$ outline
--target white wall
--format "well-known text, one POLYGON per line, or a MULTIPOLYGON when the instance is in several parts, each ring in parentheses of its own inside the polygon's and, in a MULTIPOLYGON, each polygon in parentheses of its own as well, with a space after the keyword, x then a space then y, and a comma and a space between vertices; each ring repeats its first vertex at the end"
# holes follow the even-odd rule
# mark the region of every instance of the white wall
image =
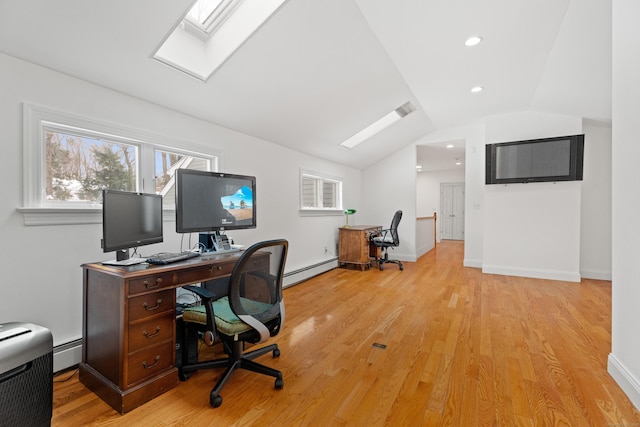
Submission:
MULTIPOLYGON (((483 252, 483 272, 541 278, 576 281, 580 281, 580 210, 581 182, 559 182, 501 185, 490 185, 485 188, 484 243, 483 252)), ((495 116, 486 119, 486 144, 538 138, 580 134, 583 130, 581 117, 554 115, 530 112, 523 112, 495 116)))
POLYGON ((640 340, 637 335, 640 322, 640 268, 638 244, 640 233, 640 222, 637 215, 640 210, 640 169, 637 164, 640 157, 640 123, 637 119, 640 115, 640 58, 637 53, 640 42, 640 27, 637 23, 637 18, 640 14, 640 2, 633 0, 614 0, 612 7, 613 16, 612 83, 612 121, 614 125, 612 131, 612 225, 612 348, 609 358, 608 371, 628 395, 636 407, 640 407, 640 340))
POLYGON ((612 280, 612 261, 611 254, 612 228, 612 207, 611 203, 612 191, 612 168, 611 159, 612 151, 611 126, 584 123, 583 130, 585 134, 584 175, 582 186, 581 204, 580 255, 580 273, 582 277, 595 279, 612 280))
MULTIPOLYGON (((202 146, 213 146, 223 151, 221 171, 255 175, 257 179, 257 197, 258 225, 256 229, 230 232, 236 243, 247 244, 263 239, 283 237, 289 240, 290 248, 286 271, 291 271, 329 259, 337 254, 325 254, 324 247, 336 248, 337 230, 344 222, 344 216, 316 217, 302 217, 298 215, 299 171, 300 167, 340 177, 344 180, 343 196, 345 205, 362 210, 362 172, 316 158, 224 128, 37 66, 0 54, 0 115, 3 125, 0 130, 3 152, 0 180, 4 183, 0 205, 0 258, 4 277, 0 290, 0 322, 27 321, 47 327, 53 332, 55 346, 81 338, 81 264, 111 258, 113 254, 102 254, 100 247, 101 225, 25 226, 22 214, 15 209, 22 206, 23 149, 22 138, 22 103, 26 102, 179 140, 202 146)), ((174 231, 174 222, 165 222, 165 243, 139 248, 146 253, 180 250, 180 237, 174 231)))
POLYGON ((396 210, 403 210, 403 216, 398 228, 400 244, 393 252, 393 258, 412 262, 417 259, 416 244, 416 174, 415 170, 416 160, 416 148, 411 144, 363 171, 362 181, 363 201, 363 209, 359 224, 368 225, 381 225, 385 228, 389 228, 391 221, 396 210))

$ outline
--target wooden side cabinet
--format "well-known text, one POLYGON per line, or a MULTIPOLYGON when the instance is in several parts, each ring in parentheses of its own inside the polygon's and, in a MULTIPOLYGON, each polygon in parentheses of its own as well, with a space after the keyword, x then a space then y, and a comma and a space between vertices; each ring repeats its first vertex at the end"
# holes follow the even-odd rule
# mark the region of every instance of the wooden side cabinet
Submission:
POLYGON ((338 259, 340 267, 350 265, 358 266, 362 270, 369 267, 374 259, 379 256, 380 249, 370 244, 370 236, 380 234, 382 229, 381 226, 362 225, 358 226, 344 227, 339 229, 339 255, 338 259))

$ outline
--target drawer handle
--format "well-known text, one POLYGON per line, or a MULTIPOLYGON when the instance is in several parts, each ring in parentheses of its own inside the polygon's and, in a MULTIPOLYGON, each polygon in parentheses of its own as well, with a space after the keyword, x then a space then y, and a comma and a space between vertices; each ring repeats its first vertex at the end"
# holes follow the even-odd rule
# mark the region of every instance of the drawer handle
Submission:
POLYGON ((162 299, 158 299, 156 302, 156 305, 154 306, 149 307, 146 301, 143 305, 147 311, 151 311, 155 310, 159 308, 162 302, 162 299))
POLYGON ((150 364, 151 365, 147 364, 147 361, 143 361, 142 364, 145 369, 150 369, 157 365, 160 359, 160 357, 158 354, 155 358, 155 359, 154 363, 150 364))
POLYGON ((212 273, 214 269, 221 272, 222 268, 221 266, 210 266, 209 271, 209 273, 212 273))
POLYGON ((156 327, 156 332, 151 334, 146 330, 143 331, 143 335, 147 338, 152 338, 156 336, 160 333, 161 327, 159 326, 156 327))
POLYGON ((162 280, 162 278, 157 278, 155 282, 155 284, 151 284, 148 280, 145 280, 143 283, 146 289, 154 289, 158 288, 161 284, 162 280))

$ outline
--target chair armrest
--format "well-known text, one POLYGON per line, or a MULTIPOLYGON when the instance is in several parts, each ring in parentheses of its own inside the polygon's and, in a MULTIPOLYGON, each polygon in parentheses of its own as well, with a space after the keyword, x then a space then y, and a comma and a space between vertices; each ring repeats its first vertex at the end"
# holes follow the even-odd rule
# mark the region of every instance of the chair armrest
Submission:
POLYGON ((219 339, 215 323, 213 304, 213 300, 215 299, 215 294, 208 289, 199 286, 191 285, 183 286, 183 288, 193 292, 201 298, 202 305, 205 307, 206 321, 205 343, 210 346, 219 341, 219 339))
POLYGON ((203 301, 215 299, 215 295, 213 292, 208 289, 199 286, 191 285, 187 285, 182 287, 198 295, 203 301))

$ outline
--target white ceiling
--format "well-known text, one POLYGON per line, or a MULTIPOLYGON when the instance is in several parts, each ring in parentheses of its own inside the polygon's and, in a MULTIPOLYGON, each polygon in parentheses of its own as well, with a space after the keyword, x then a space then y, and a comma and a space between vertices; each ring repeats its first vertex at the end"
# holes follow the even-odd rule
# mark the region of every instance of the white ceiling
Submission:
POLYGON ((466 124, 493 114, 527 110, 580 116, 605 123, 611 123, 611 3, 606 0, 339 0, 288 0, 205 84, 151 58, 154 51, 186 13, 193 0, 1 0, 0 5, 0 52, 11 55, 253 136, 352 167, 365 168, 436 129, 466 124), (337 144, 409 100, 418 110, 350 152, 337 144), (473 34, 483 36, 484 42, 475 48, 464 47, 465 38, 473 34), (478 94, 470 94, 469 89, 479 84, 486 89, 478 94))

